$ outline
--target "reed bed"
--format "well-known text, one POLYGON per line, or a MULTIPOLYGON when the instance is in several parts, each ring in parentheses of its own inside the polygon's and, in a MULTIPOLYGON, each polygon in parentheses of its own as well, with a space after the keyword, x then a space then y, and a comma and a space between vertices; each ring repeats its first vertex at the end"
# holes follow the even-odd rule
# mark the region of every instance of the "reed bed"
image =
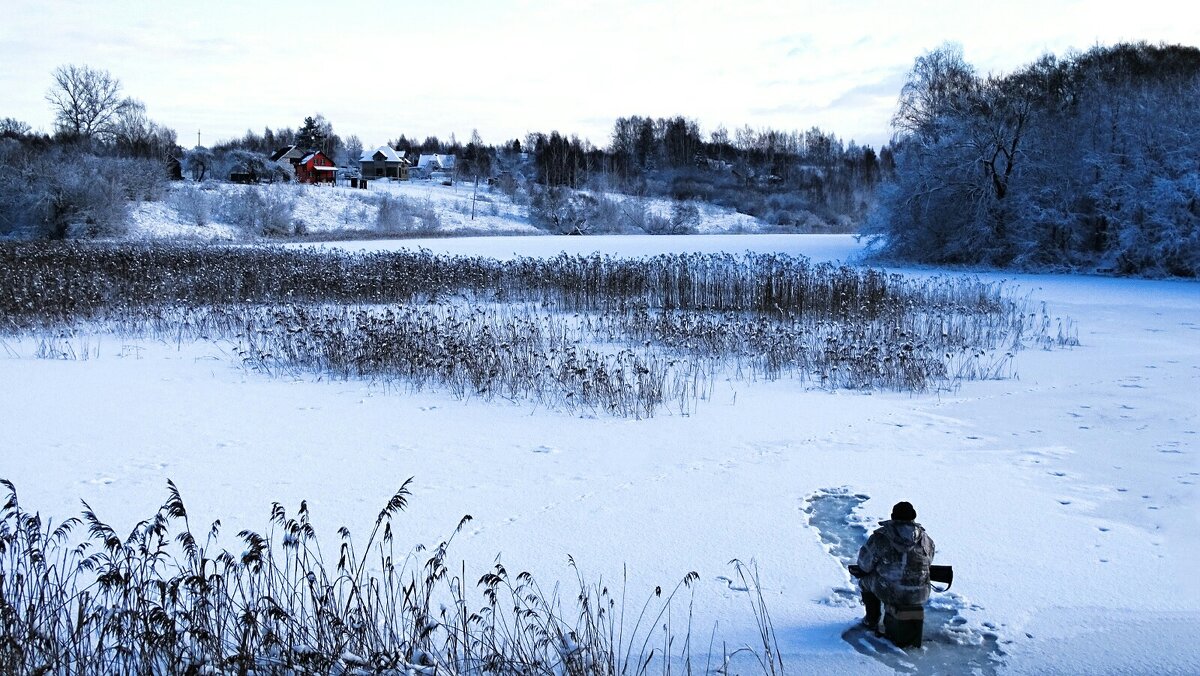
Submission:
POLYGON ((459 396, 531 401, 553 407, 641 418, 665 409, 687 414, 712 392, 715 380, 794 378, 812 387, 922 392, 953 387, 963 380, 1010 377, 1016 352, 1027 346, 1054 347, 1076 343, 1072 325, 1054 327, 1048 312, 1028 312, 1028 301, 1011 297, 1002 286, 967 278, 939 278, 916 281, 874 270, 834 266, 781 255, 666 255, 637 259, 565 255, 504 261, 474 257, 437 256, 427 251, 362 254, 260 247, 155 247, 62 243, 0 245, 0 332, 42 334, 44 356, 84 354, 69 338, 101 330, 165 340, 228 340, 245 366, 273 373, 313 373, 396 380, 414 388, 439 387, 459 396))
POLYGON ((324 250, 269 247, 212 247, 56 242, 0 244, 0 309, 10 330, 31 324, 87 320, 125 309, 184 303, 191 305, 298 302, 350 304, 411 302, 461 293, 509 302, 533 301, 570 311, 597 311, 635 301, 659 309, 783 313, 822 318, 876 313, 895 306, 954 305, 1001 313, 1006 302, 996 286, 965 278, 927 285, 913 285, 897 275, 871 270, 812 263, 806 259, 774 254, 682 254, 626 259, 596 255, 498 260, 476 257, 435 255, 427 250, 357 254, 324 250))
POLYGON ((0 480, 9 493, 0 515, 0 672, 12 674, 358 674, 571 674, 728 673, 735 657, 744 673, 780 674, 784 670, 770 618, 758 590, 757 568, 731 561, 744 587, 760 638, 754 647, 727 648, 713 633, 706 642, 693 643, 691 613, 697 573, 688 573, 671 589, 655 588, 642 604, 625 605, 626 591, 587 581, 571 560, 577 578, 572 589, 543 589, 529 572, 512 574, 499 562, 476 580, 467 578, 465 563, 452 570, 448 553, 453 536, 432 549, 399 547, 392 526, 410 498, 407 481, 380 511, 366 544, 359 550, 347 528, 339 529, 337 546, 326 559, 304 502, 294 515, 275 503, 264 532, 239 531, 237 553, 216 546, 222 537, 220 521, 196 532, 178 490, 168 481, 168 499, 157 512, 123 537, 85 504, 82 514, 55 525, 24 509, 11 482, 0 480))

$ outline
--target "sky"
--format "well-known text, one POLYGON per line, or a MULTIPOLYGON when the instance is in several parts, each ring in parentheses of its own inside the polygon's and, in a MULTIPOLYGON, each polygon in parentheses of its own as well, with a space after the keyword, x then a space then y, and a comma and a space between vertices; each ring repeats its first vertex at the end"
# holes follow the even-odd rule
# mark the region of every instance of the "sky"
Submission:
POLYGON ((298 127, 306 115, 323 114, 343 138, 354 134, 369 148, 400 136, 469 139, 473 129, 494 145, 535 131, 574 134, 606 147, 616 117, 682 115, 697 122, 706 135, 719 126, 807 130, 815 125, 844 139, 878 147, 892 136, 888 122, 913 59, 949 41, 961 44, 966 59, 982 72, 1009 72, 1043 55, 1125 40, 1200 45, 1200 23, 1180 15, 1185 3, 1160 0, 1122 1, 1013 0, 987 3, 922 1, 683 1, 539 2, 531 0, 334 2, 276 1, 137 2, 0 0, 0 92, 0 117, 12 117, 49 132, 54 119, 45 98, 55 66, 78 63, 108 70, 122 81, 125 93, 144 102, 151 118, 176 130, 184 147, 232 138, 252 129, 298 127))

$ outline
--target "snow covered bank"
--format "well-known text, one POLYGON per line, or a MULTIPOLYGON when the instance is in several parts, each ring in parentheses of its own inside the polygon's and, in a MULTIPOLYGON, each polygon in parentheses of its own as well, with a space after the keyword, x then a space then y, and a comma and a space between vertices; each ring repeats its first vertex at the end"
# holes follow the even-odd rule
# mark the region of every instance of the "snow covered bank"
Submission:
MULTIPOLYGON (((238 216, 228 206, 252 193, 268 198, 273 212, 283 220, 275 235, 341 236, 347 233, 367 233, 373 236, 402 237, 408 231, 435 232, 446 237, 470 234, 527 235, 545 234, 531 223, 528 206, 519 204, 501 191, 464 181, 447 186, 437 181, 404 181, 374 180, 366 190, 346 187, 293 184, 242 185, 220 182, 193 183, 189 182, 173 183, 165 201, 132 202, 128 237, 141 240, 189 239, 199 241, 220 241, 254 239, 265 233, 238 216), (381 204, 389 200, 419 214, 421 218, 396 220, 380 216, 381 204)), ((696 202, 697 221, 693 229, 701 234, 756 233, 766 229, 757 218, 712 204, 696 202)), ((646 212, 668 217, 672 202, 661 199, 642 199, 616 194, 608 196, 618 203, 636 199, 646 212)))

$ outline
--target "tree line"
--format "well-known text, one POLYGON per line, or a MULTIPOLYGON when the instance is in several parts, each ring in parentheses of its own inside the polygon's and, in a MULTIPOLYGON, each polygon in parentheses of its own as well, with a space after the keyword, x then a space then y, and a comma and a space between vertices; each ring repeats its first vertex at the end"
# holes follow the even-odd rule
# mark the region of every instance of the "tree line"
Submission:
POLYGON ((743 127, 730 133, 724 126, 704 135, 697 122, 683 117, 657 118, 636 116, 617 118, 607 147, 601 148, 575 136, 567 137, 556 132, 528 134, 524 146, 532 161, 530 176, 538 186, 617 191, 634 195, 710 202, 753 215, 773 225, 811 229, 839 221, 843 230, 864 218, 878 183, 891 166, 891 151, 885 147, 878 154, 873 148, 846 142, 815 127, 805 132, 743 127))
POLYGON ((1200 106, 1200 49, 1140 43, 1102 46, 1060 57, 1048 55, 1008 75, 981 75, 963 59, 961 49, 950 44, 918 58, 902 90, 894 120, 895 172, 881 190, 867 228, 887 256, 925 262, 1051 269, 1059 268, 1186 276, 1200 275, 1200 106))

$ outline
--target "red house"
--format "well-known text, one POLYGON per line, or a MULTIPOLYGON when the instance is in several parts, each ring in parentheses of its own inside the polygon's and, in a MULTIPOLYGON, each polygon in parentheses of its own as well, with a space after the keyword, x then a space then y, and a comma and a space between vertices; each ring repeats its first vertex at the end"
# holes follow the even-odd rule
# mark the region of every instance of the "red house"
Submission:
POLYGON ((294 165, 297 181, 301 183, 319 184, 323 183, 334 184, 337 170, 333 161, 319 150, 305 156, 294 165))

